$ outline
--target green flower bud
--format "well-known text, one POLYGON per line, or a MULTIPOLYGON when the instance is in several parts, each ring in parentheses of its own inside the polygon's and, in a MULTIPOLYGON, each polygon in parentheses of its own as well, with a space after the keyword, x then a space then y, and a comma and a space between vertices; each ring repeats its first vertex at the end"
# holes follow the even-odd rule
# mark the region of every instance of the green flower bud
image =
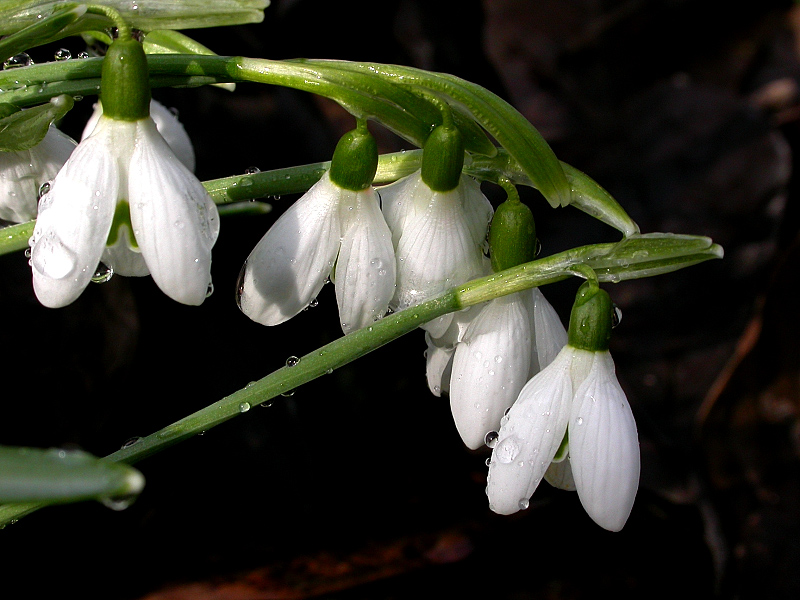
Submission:
POLYGON ((493 216, 489 232, 490 257, 492 269, 496 272, 534 260, 536 244, 536 231, 532 211, 517 198, 510 198, 499 205, 493 216))
POLYGON ((148 117, 151 98, 147 60, 141 43, 133 39, 118 39, 110 45, 103 61, 101 77, 101 89, 100 93, 104 115, 115 120, 128 121, 137 121, 148 117))
POLYGON ((592 351, 603 351, 608 350, 613 323, 614 307, 609 295, 593 281, 587 281, 581 285, 577 292, 570 316, 568 335, 568 344, 574 348, 592 351))
POLYGON ((436 126, 424 144, 421 169, 421 178, 429 188, 438 192, 446 192, 456 188, 460 180, 463 166, 465 149, 462 136, 457 127, 445 125, 436 126))
POLYGON ((341 188, 353 191, 361 191, 371 186, 377 170, 378 158, 377 143, 368 130, 365 123, 359 123, 358 127, 344 135, 338 142, 334 152, 329 173, 331 181, 341 188))

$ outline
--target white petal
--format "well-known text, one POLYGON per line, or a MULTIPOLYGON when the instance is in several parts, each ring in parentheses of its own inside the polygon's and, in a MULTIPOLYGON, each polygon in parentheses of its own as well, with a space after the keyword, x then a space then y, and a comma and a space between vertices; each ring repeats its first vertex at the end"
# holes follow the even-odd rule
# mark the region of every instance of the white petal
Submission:
POLYGON ((427 345, 427 349, 425 354, 426 360, 426 375, 429 388, 434 395, 438 397, 443 393, 449 392, 449 385, 452 362, 451 360, 455 350, 455 346, 439 346, 435 344, 429 334, 426 333, 425 338, 427 345))
POLYGON ((239 292, 239 306, 250 319, 265 325, 277 325, 299 313, 315 299, 331 272, 340 246, 341 227, 338 210, 340 188, 331 183, 327 174, 284 212, 255 247, 247 259, 240 277, 239 292))
POLYGON ((571 462, 568 455, 566 459, 557 463, 551 463, 544 475, 545 480, 552 486, 565 491, 575 491, 576 488, 571 468, 571 462))
POLYGON ((348 333, 372 323, 386 314, 395 289, 395 259, 390 232, 379 207, 377 193, 371 188, 361 192, 341 191, 342 197, 340 207, 343 225, 343 238, 335 270, 335 288, 341 325, 344 332, 348 333))
POLYGON ((492 209, 476 182, 465 176, 456 189, 445 193, 435 192, 419 181, 419 173, 410 176, 400 185, 391 189, 383 188, 381 193, 385 216, 396 241, 397 269, 397 287, 392 306, 398 310, 414 305, 447 289, 483 274, 483 246, 492 209))
POLYGON ((178 158, 190 171, 194 172, 195 168, 195 155, 192 143, 185 129, 174 113, 162 104, 154 100, 151 100, 150 107, 151 116, 154 121, 159 132, 178 158))
POLYGON ((124 225, 120 227, 116 243, 112 246, 106 246, 100 261, 112 268, 113 273, 128 277, 137 277, 150 275, 150 273, 144 258, 141 252, 132 248, 129 238, 133 238, 133 233, 129 231, 128 226, 124 225))
POLYGON ((464 341, 457 345, 453 359, 452 373, 450 381, 450 404, 456 427, 464 442, 470 449, 476 449, 483 445, 486 433, 500 429, 500 421, 507 408, 511 406, 528 379, 532 350, 532 334, 528 313, 518 294, 512 294, 491 301, 485 304, 469 326, 464 336, 464 341))
MULTIPOLYGON (((195 155, 191 141, 183 126, 174 114, 162 104, 152 99, 150 105, 150 116, 154 121, 159 132, 171 148, 180 161, 192 172, 195 168, 195 155)), ((88 137, 93 131, 100 117, 103 113, 102 103, 98 101, 94 106, 94 110, 83 130, 82 139, 88 137)))
POLYGON ((53 181, 49 192, 43 196, 39 204, 39 212, 33 235, 30 241, 34 289, 39 302, 49 307, 62 307, 74 301, 88 284, 96 270, 108 236, 120 188, 118 163, 110 150, 113 146, 113 132, 107 131, 80 144, 53 181))
POLYGON ((176 301, 191 305, 199 305, 205 299, 210 282, 211 250, 219 233, 219 218, 217 209, 203 185, 178 159, 157 131, 151 118, 136 122, 136 146, 131 158, 128 183, 131 220, 137 242, 153 278, 161 290, 176 301))
POLYGON ((500 514, 511 514, 525 507, 549 466, 562 441, 567 428, 573 391, 571 373, 573 350, 567 345, 554 361, 527 383, 511 408, 499 431, 498 443, 493 448, 487 485, 490 509, 500 514))
POLYGON ((631 511, 638 486, 640 469, 640 458, 638 438, 635 421, 627 399, 615 375, 613 360, 608 352, 596 352, 594 362, 584 382, 576 391, 570 418, 569 437, 571 465, 579 497, 584 508, 592 519, 602 527, 611 531, 619 531, 624 525, 631 511))
POLYGON ((69 157, 76 145, 74 141, 52 125, 41 142, 29 150, 13 152, 0 152, 0 219, 16 223, 20 223, 34 219, 37 213, 38 192, 41 185, 53 179, 69 157))
POLYGON ((567 332, 557 313, 538 288, 533 288, 532 292, 533 304, 533 315, 535 331, 537 358, 539 369, 549 364, 567 343, 567 332))

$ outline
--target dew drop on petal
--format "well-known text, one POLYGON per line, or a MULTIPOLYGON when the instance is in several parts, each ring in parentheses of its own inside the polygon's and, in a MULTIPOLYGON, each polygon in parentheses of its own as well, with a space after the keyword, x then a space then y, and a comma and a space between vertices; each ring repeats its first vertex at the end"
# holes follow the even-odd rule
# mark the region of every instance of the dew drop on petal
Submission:
POLYGON ((113 277, 114 271, 112 267, 100 262, 97 267, 91 279, 92 283, 106 283, 113 277))
POLYGON ((214 286, 212 282, 209 282, 207 286, 205 297, 206 298, 210 297, 213 294, 214 290, 214 286))
POLYGON ((583 423, 583 419, 582 417, 578 417, 576 420, 576 424, 578 425, 582 425, 583 423))
POLYGON ((526 510, 529 506, 529 499, 525 498, 523 498, 519 500, 518 505, 519 509, 522 510, 526 510))
POLYGON ((499 435, 497 431, 490 431, 485 435, 484 442, 487 447, 492 448, 496 446, 498 441, 499 435))
POLYGON ((51 190, 51 182, 49 181, 45 181, 47 182, 42 183, 38 191, 38 198, 40 199, 51 190))
POLYGON ((493 455, 498 462, 504 464, 509 464, 516 458, 520 450, 519 442, 515 436, 509 436, 502 440, 494 449, 493 455))
POLYGON ((77 258, 74 252, 67 248, 55 234, 50 234, 37 241, 36 245, 32 248, 31 264, 40 274, 53 279, 63 279, 72 273, 76 265, 77 258))

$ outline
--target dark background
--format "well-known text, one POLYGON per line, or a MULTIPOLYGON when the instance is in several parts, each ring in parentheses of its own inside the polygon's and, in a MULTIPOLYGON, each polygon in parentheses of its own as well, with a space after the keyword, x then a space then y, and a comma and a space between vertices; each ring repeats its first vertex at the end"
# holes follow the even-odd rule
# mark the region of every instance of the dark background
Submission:
MULTIPOLYGON (((607 533, 586 517, 575 495, 541 486, 527 511, 508 517, 490 513, 484 494, 487 450, 468 451, 455 432, 446 398, 435 398, 425 386, 422 332, 415 332, 326 377, 138 464, 148 483, 135 504, 117 513, 95 502, 43 509, 0 531, 0 573, 19 598, 74 596, 94 600, 333 598, 343 600, 453 596, 502 600, 590 598, 797 598, 800 593, 800 406, 796 286, 798 202, 794 168, 800 111, 800 13, 789 1, 635 0, 551 0, 332 2, 325 0, 275 0, 260 25, 186 32, 219 53, 271 58, 320 57, 406 64, 463 76, 512 102, 548 139, 559 158, 588 173, 615 196, 644 230, 708 235, 726 248, 726 258, 667 275, 607 287, 624 317, 611 343, 618 373, 636 416, 642 448, 642 483, 630 518, 622 533, 607 533)), ((214 294, 199 308, 177 305, 158 291, 151 279, 112 278, 108 284, 92 285, 74 305, 53 311, 36 304, 23 253, 0 257, 4 361, 0 441, 5 444, 74 447, 105 456, 134 436, 147 435, 339 336, 333 289, 323 289, 318 306, 273 329, 254 324, 236 309, 233 290, 242 261, 291 198, 283 198, 268 216, 225 218, 213 257, 214 294)), ((155 90, 154 97, 177 109, 195 144, 200 179, 326 160, 353 119, 329 101, 286 89, 240 83, 233 94, 218 88, 155 90)), ((555 210, 528 189, 545 255, 574 245, 619 239, 616 232, 571 208, 555 210)), ((565 319, 577 282, 562 282, 544 290, 565 319)), ((62 128, 78 136, 93 101, 87 97, 68 117, 62 128)), ((383 152, 410 146, 377 130, 383 152)), ((83 49, 81 40, 66 41, 74 56, 83 49)))

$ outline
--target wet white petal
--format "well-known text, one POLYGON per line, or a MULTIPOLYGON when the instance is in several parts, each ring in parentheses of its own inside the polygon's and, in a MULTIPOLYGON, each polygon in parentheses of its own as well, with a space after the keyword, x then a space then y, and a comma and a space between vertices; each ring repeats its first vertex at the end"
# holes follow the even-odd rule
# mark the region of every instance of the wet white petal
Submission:
POLYGON ((498 440, 492 452, 487 489, 490 508, 500 514, 512 514, 525 506, 543 477, 562 441, 567 427, 573 390, 571 372, 573 349, 567 346, 551 363, 524 386, 517 400, 508 412, 508 420, 500 427, 498 440))
POLYGON ((381 189, 384 213, 395 240, 397 263, 397 287, 392 306, 398 310, 414 305, 451 287, 465 282, 482 274, 484 265, 483 245, 492 211, 491 205, 482 194, 477 182, 464 176, 456 189, 445 193, 434 192, 419 180, 419 173, 415 173, 395 184, 381 189))
POLYGON ((426 333, 425 338, 427 344, 426 357, 426 375, 429 388, 434 395, 438 397, 443 393, 449 392, 449 385, 452 363, 451 361, 455 348, 454 346, 439 346, 433 343, 431 336, 426 333))
POLYGON ((341 191, 339 211, 343 222, 343 237, 335 270, 335 288, 341 326, 345 334, 363 327, 386 315, 395 287, 395 266, 394 251, 391 241, 391 234, 379 207, 377 193, 371 188, 361 192, 341 191))
POLYGON ((284 212, 255 247, 247 259, 240 280, 239 303, 242 311, 251 319, 265 325, 275 325, 285 321, 302 311, 315 299, 331 272, 340 246, 341 225, 338 213, 338 188, 331 183, 327 174, 284 212))
POLYGON ((504 413, 513 403, 528 379, 532 350, 532 333, 528 313, 518 293, 495 299, 485 304, 466 330, 463 342, 456 346, 450 382, 450 404, 456 427, 464 442, 470 449, 477 449, 483 444, 486 433, 498 430, 504 413))
POLYGON ((108 236, 120 187, 117 162, 106 150, 109 140, 108 135, 100 135, 77 147, 70 158, 52 182, 50 191, 42 197, 39 206, 39 213, 31 242, 31 260, 34 288, 37 297, 42 304, 49 307, 62 307, 74 301, 88 284, 95 272, 108 236))
POLYGON ((114 273, 120 275, 130 277, 148 276, 150 273, 143 255, 138 250, 134 250, 131 244, 133 234, 126 225, 119 227, 118 236, 116 242, 111 246, 106 246, 101 258, 101 262, 112 268, 114 273))
POLYGON ((572 473, 570 460, 568 456, 566 459, 557 463, 551 463, 544 475, 545 480, 554 487, 567 491, 575 491, 576 487, 572 473))
POLYGON ((53 179, 69 157, 76 145, 74 141, 55 127, 51 126, 42 141, 31 149, 14 152, 0 152, 0 219, 18 223, 35 219, 37 212, 38 192, 41 185, 53 179))
POLYGON ((570 417, 569 434, 571 466, 579 497, 584 508, 591 518, 603 528, 613 531, 622 529, 631 511, 639 482, 640 460, 638 437, 634 418, 626 397, 615 375, 613 360, 608 352, 596 352, 593 363, 584 381, 576 391, 570 417))
MULTIPOLYGON (((192 172, 195 168, 195 155, 191 141, 183 126, 174 114, 162 104, 152 99, 150 105, 150 114, 156 125, 157 129, 181 162, 192 172)), ((94 110, 86 124, 82 133, 82 139, 87 138, 93 131, 100 117, 103 113, 102 103, 98 101, 94 106, 94 110)))
POLYGON ((538 288, 533 288, 532 292, 533 306, 533 317, 535 330, 537 361, 540 369, 548 365, 567 343, 567 332, 555 310, 538 288))
POLYGON ((136 144, 130 163, 128 183, 131 221, 136 239, 153 278, 159 288, 176 301, 191 305, 200 305, 205 298, 210 281, 211 251, 219 232, 219 219, 216 207, 202 184, 176 157, 159 133, 151 119, 137 121, 136 144))

